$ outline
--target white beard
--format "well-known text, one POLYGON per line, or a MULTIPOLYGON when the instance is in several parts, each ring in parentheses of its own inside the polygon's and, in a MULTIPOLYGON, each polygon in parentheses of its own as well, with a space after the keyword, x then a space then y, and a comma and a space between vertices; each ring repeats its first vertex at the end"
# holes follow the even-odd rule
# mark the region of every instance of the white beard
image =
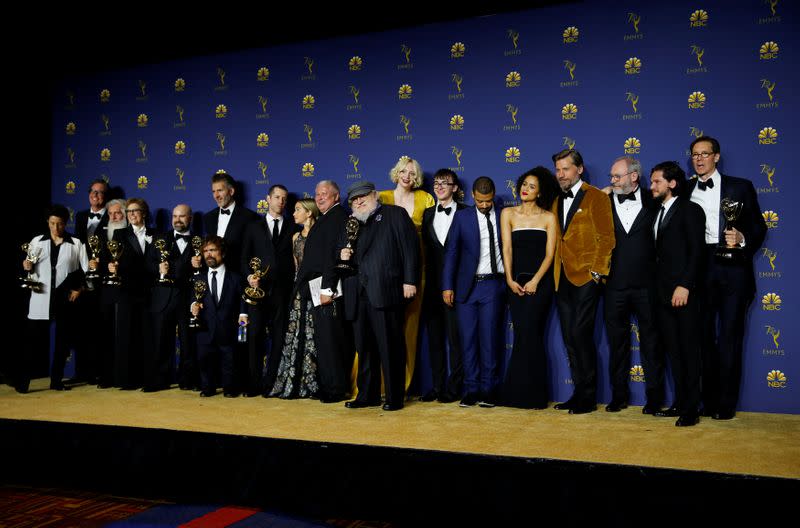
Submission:
POLYGON ((113 240, 113 235, 115 230, 126 228, 128 224, 127 220, 123 220, 119 222, 113 222, 109 221, 107 229, 107 240, 113 240))

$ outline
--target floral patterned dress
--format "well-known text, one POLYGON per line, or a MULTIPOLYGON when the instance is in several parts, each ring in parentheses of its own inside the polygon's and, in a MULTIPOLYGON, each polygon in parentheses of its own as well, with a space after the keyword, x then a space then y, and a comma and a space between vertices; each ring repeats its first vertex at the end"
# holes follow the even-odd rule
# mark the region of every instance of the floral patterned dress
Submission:
MULTIPOLYGON (((311 314, 312 304, 311 300, 303 301, 298 294, 293 301, 289 317, 287 330, 284 341, 277 377, 270 395, 286 399, 314 397, 319 389, 317 371, 317 354, 314 338, 314 327, 311 314)), ((293 253, 297 261, 298 269, 303 257, 306 238, 300 232, 293 244, 293 253)))

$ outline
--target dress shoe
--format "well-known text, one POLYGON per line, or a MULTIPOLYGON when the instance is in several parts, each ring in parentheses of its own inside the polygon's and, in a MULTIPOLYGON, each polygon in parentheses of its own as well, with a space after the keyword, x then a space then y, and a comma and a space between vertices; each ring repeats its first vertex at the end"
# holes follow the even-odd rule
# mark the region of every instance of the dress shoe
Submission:
POLYGON ((496 404, 493 398, 483 398, 478 401, 478 406, 484 408, 494 408, 496 404))
POLYGON ((437 401, 441 403, 451 403, 457 401, 459 398, 455 395, 451 393, 447 392, 448 393, 443 393, 438 395, 437 401))
POLYGON ((654 415, 659 412, 661 411, 661 406, 660 404, 656 405, 656 404, 647 403, 642 409, 642 414, 654 415))
POLYGON ((100 382, 102 383, 98 383, 97 388, 100 389, 106 389, 111 388, 114 386, 112 384, 104 382, 100 382))
POLYGON ((613 399, 605 408, 606 412, 619 412, 623 409, 627 409, 628 405, 627 401, 623 400, 617 400, 613 399))
POLYGON ((436 400, 439 398, 439 394, 434 390, 431 390, 419 398, 419 401, 426 402, 431 402, 436 400))
POLYGON ((569 414, 585 414, 590 413, 596 411, 597 407, 596 404, 574 404, 569 410, 569 414))
POLYGON ((716 420, 729 420, 734 418, 736 414, 734 410, 726 409, 720 409, 712 415, 712 418, 716 420))
POLYGON ((687 413, 679 416, 678 420, 676 421, 675 425, 679 427, 694 426, 699 422, 699 417, 697 413, 687 413))
POLYGON ((52 383, 50 384, 50 388, 51 390, 60 391, 67 391, 72 389, 62 383, 52 383))
POLYGON ((654 416, 661 417, 676 417, 681 415, 680 411, 674 407, 670 407, 670 408, 658 411, 654 413, 654 416))
POLYGON ((337 403, 345 400, 347 398, 343 395, 324 395, 319 397, 319 401, 322 403, 327 404, 337 403))
POLYGON ((239 392, 229 391, 225 391, 223 394, 225 398, 235 398, 240 396, 240 394, 239 392))
POLYGON ((554 404, 554 409, 559 410, 570 410, 575 404, 575 402, 572 398, 564 402, 554 404))
POLYGON ((202 390, 200 393, 200 397, 212 397, 216 395, 216 391, 208 390, 202 390))
POLYGON ((17 393, 23 394, 27 394, 29 391, 29 387, 27 386, 16 386, 15 389, 17 393))
POLYGON ((474 394, 466 394, 459 404, 460 407, 470 407, 475 406, 478 402, 478 397, 474 394))
POLYGON ((179 389, 182 390, 192 390, 193 388, 191 385, 187 384, 179 384, 179 389))
POLYGON ((246 398, 250 398, 259 396, 261 394, 258 392, 254 392, 250 391, 252 392, 246 392, 242 393, 242 396, 246 398))
POLYGON ((145 386, 142 388, 142 392, 149 393, 156 392, 170 388, 167 386, 145 386))
POLYGON ((706 407, 704 406, 702 410, 700 412, 700 416, 705 417, 713 417, 716 413, 717 411, 712 407, 706 407))
POLYGON ((397 411, 402 409, 404 404, 386 403, 382 406, 383 411, 397 411))
POLYGON ((355 399, 355 400, 345 402, 345 407, 351 409, 357 409, 371 407, 376 407, 380 405, 380 402, 363 401, 355 399))

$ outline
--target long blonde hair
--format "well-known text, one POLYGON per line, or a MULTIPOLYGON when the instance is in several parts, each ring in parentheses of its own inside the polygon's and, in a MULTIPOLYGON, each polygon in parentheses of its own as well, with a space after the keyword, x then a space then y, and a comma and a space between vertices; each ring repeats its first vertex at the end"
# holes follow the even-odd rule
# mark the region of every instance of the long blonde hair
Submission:
POLYGON ((422 186, 423 180, 423 175, 421 166, 416 160, 404 155, 399 158, 399 159, 395 166, 390 171, 389 175, 392 182, 396 184, 399 178, 398 174, 400 170, 404 168, 409 162, 413 163, 414 168, 416 175, 412 188, 416 189, 422 186))

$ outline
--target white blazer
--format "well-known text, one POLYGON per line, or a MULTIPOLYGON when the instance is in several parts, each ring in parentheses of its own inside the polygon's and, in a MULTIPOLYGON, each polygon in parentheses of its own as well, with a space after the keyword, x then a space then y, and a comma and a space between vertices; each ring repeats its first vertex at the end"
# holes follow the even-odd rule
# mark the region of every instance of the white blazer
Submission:
MULTIPOLYGON (((33 270, 37 275, 39 281, 44 285, 41 293, 31 292, 28 318, 35 320, 50 320, 50 293, 51 273, 50 252, 51 240, 49 235, 40 235, 33 238, 30 243, 32 247, 40 247, 41 251, 38 262, 34 266, 33 270)), ((84 272, 88 270, 88 259, 85 247, 79 239, 66 234, 60 247, 56 267, 56 274, 55 287, 60 286, 69 274, 81 268, 84 272)))

